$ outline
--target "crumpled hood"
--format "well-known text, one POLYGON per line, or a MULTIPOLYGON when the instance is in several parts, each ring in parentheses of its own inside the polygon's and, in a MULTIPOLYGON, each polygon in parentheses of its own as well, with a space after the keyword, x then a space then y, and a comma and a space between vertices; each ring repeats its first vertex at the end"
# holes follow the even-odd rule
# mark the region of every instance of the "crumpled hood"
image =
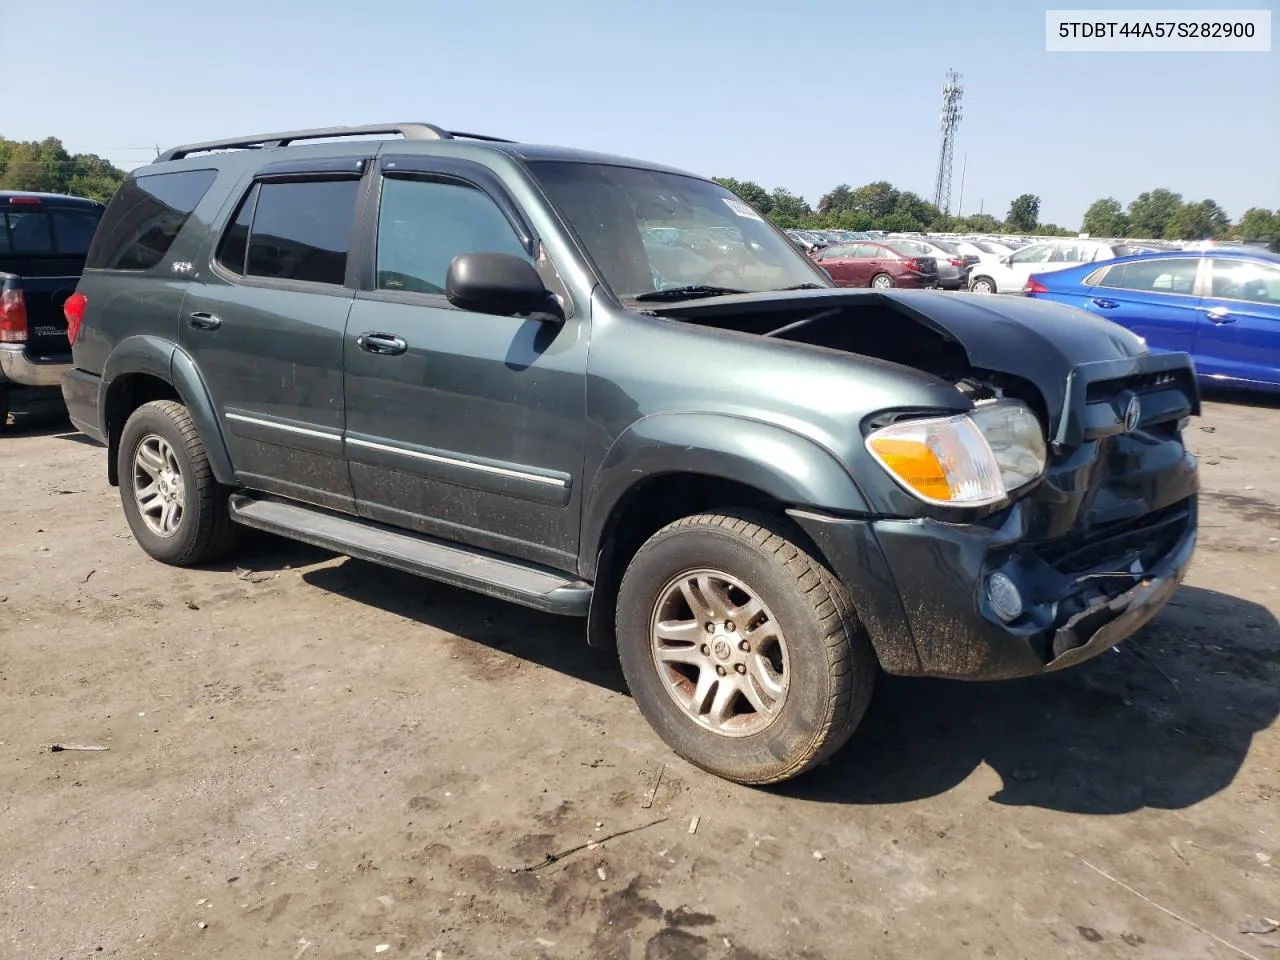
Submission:
POLYGON ((1117 324, 1065 305, 1016 296, 986 295, 920 290, 875 290, 825 289, 726 296, 666 305, 655 305, 651 312, 668 316, 696 317, 812 308, 815 314, 827 307, 867 305, 879 299, 960 345, 973 368, 1016 376, 1033 384, 1041 393, 1050 415, 1050 435, 1059 443, 1078 443, 1086 427, 1077 422, 1084 398, 1089 383, 1190 366, 1185 355, 1152 355, 1143 340, 1117 324))

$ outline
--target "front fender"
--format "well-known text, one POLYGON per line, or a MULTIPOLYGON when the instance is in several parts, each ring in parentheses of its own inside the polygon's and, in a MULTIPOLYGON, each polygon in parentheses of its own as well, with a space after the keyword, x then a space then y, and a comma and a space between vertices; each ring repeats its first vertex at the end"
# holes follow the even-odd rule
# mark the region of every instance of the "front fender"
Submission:
POLYGON ((123 399, 120 387, 125 376, 138 374, 150 376, 169 384, 176 392, 188 411, 200 434, 210 466, 216 479, 222 484, 234 485, 235 476, 222 432, 208 391, 191 357, 173 342, 159 337, 140 335, 123 339, 111 352, 104 367, 100 389, 99 407, 104 435, 108 437, 110 453, 110 469, 114 475, 115 454, 119 430, 114 436, 108 431, 114 415, 113 406, 123 399))
POLYGON ((678 413, 653 414, 634 423, 614 442, 597 471, 584 507, 580 568, 586 577, 594 576, 597 558, 614 510, 638 483, 663 474, 688 473, 721 478, 757 489, 785 507, 808 507, 838 514, 869 513, 864 497, 847 469, 833 454, 812 440, 773 424, 724 414, 678 413))

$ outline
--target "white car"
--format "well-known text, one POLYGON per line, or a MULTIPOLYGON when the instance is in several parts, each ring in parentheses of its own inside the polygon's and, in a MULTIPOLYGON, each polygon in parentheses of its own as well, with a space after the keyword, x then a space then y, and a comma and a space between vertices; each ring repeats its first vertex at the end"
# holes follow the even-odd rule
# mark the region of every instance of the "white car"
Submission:
POLYGON ((1087 263, 1107 260, 1127 255, 1132 251, 1125 245, 1089 240, 1064 240, 1035 243, 993 261, 982 262, 971 270, 969 286, 971 292, 984 294, 999 293, 1020 293, 1032 273, 1045 273, 1087 263))

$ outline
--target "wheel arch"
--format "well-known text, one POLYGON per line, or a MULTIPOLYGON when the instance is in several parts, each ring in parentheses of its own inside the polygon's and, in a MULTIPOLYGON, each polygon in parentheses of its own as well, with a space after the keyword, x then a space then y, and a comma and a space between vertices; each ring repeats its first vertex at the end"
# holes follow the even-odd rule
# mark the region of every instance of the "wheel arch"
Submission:
POLYGON ((134 336, 121 341, 109 357, 103 371, 100 404, 103 434, 108 444, 108 482, 118 486, 117 454, 121 431, 129 416, 141 405, 152 400, 169 399, 181 402, 187 409, 200 434, 211 469, 219 483, 234 484, 234 471, 208 391, 191 357, 172 342, 150 336, 134 336))
POLYGON ((614 443, 596 475, 585 506, 579 561, 580 574, 595 583, 588 625, 588 643, 593 646, 608 646, 613 639, 613 610, 620 578, 629 560, 648 537, 675 519, 709 510, 748 508, 771 513, 792 526, 799 537, 808 537, 785 516, 788 507, 805 506, 841 513, 865 513, 867 506, 851 475, 833 455, 810 439, 771 424, 726 415, 708 414, 669 414, 652 416, 635 424, 614 443))

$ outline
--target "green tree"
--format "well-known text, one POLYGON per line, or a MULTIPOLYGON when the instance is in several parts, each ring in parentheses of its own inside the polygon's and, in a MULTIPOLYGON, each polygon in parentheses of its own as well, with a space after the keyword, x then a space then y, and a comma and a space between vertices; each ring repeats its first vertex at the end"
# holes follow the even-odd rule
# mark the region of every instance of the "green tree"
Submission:
POLYGON ((867 184, 852 191, 851 197, 853 209, 866 215, 877 221, 887 217, 893 213, 902 194, 887 181, 880 181, 867 184))
POLYGON ((1002 225, 994 216, 987 214, 974 214, 958 220, 957 229, 968 232, 981 233, 997 233, 1002 232, 1002 225))
POLYGON ((1237 225, 1231 231, 1235 238, 1246 241, 1258 241, 1270 243, 1280 238, 1280 210, 1273 212, 1267 208, 1253 207, 1245 211, 1237 225))
POLYGON ((49 137, 42 141, 12 141, 0 137, 0 189, 65 193, 106 201, 112 196, 126 174, 104 159, 92 154, 69 155, 58 138, 49 137))
POLYGON ((910 191, 904 191, 899 193, 893 209, 893 214, 905 217, 920 223, 926 227, 939 230, 947 229, 943 224, 951 218, 946 218, 936 206, 910 191))
POLYGON ((1164 236, 1185 240, 1194 240, 1221 237, 1227 232, 1230 223, 1223 210, 1211 199, 1195 203, 1186 203, 1179 206, 1166 223, 1164 236))
POLYGON ((1075 232, 1067 229, 1056 224, 1050 223, 1048 224, 1038 224, 1035 229, 1036 234, 1046 236, 1075 236, 1075 232))
POLYGON ((7 153, 3 169, 0 173, 0 189, 24 191, 56 192, 58 187, 55 167, 42 161, 40 144, 33 142, 15 143, 7 153))
POLYGON ((1023 232, 1034 231, 1039 218, 1040 198, 1033 194, 1021 194, 1011 203, 1006 220, 1010 228, 1023 232))
POLYGON ((770 193, 770 204, 769 217, 780 225, 789 227, 796 226, 812 216, 813 212, 808 203, 801 197, 792 193, 784 187, 777 187, 770 193))
POLYGON ((741 181, 731 178, 712 178, 714 182, 718 183, 743 200, 752 205, 763 214, 769 214, 772 205, 770 194, 757 183, 750 181, 741 181))
POLYGON ((839 213, 854 209, 853 192, 849 184, 839 184, 820 198, 818 206, 818 213, 825 216, 839 213))
POLYGON ((1112 197, 1105 197, 1094 201, 1085 213, 1080 232, 1086 232, 1095 237, 1125 237, 1128 230, 1128 220, 1119 201, 1112 197))
POLYGON ((1167 225, 1182 204, 1182 196, 1163 188, 1158 188, 1149 192, 1143 192, 1129 205, 1128 214, 1130 225, 1129 236, 1146 239, 1159 239, 1165 237, 1167 225))

